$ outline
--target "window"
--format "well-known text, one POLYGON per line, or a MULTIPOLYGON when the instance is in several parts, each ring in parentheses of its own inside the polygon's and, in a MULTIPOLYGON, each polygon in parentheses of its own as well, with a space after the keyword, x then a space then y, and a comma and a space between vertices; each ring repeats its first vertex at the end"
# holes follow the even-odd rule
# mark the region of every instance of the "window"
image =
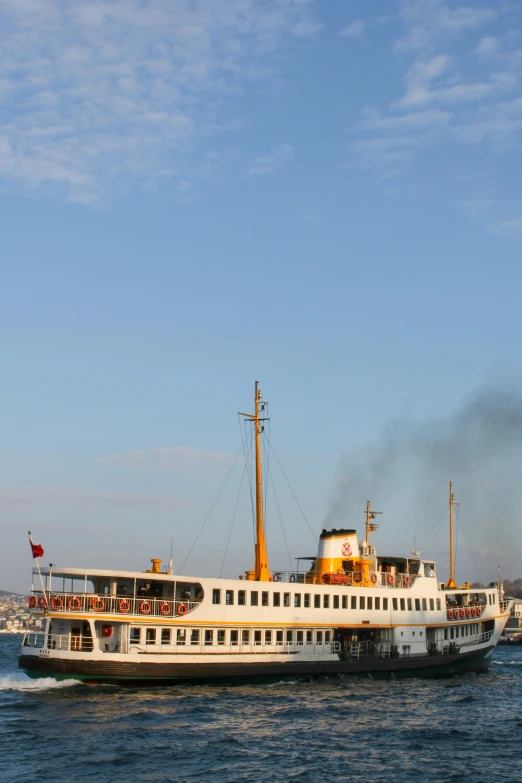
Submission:
POLYGON ((283 643, 283 632, 282 630, 278 630, 277 632, 276 630, 276 644, 278 645, 282 645, 283 643))
POLYGON ((310 608, 311 604, 310 599, 311 598, 310 594, 304 594, 304 608, 310 608))
POLYGON ((272 633, 270 630, 266 630, 265 633, 265 645, 271 645, 272 643, 272 633))
POLYGON ((303 632, 302 630, 296 632, 296 644, 302 646, 303 644, 303 632))
POLYGON ((284 593, 283 595, 284 603, 284 607, 290 607, 290 593, 284 593))
POLYGON ((402 598, 400 600, 400 607, 401 611, 404 611, 405 609, 405 600, 406 599, 402 598))
POLYGON ((347 609, 348 607, 348 596, 344 595, 342 597, 342 607, 343 609, 347 609))
POLYGON ((131 627, 130 630, 130 643, 133 644, 139 644, 141 640, 141 629, 138 627, 131 627))
POLYGON ((329 595, 327 594, 323 596, 323 608, 329 608, 329 595))
MULTIPOLYGON (((387 611, 388 609, 388 599, 389 598, 385 597, 383 599, 383 610, 387 611)), ((395 606, 394 608, 396 609, 397 607, 395 606)))
POLYGON ((454 629, 452 626, 450 629, 450 639, 453 640, 454 638, 454 629))
POLYGON ((352 595, 351 598, 351 608, 352 610, 357 609, 357 597, 354 595, 352 595))
POLYGON ((234 603, 234 591, 232 590, 226 590, 226 605, 233 605, 234 603))
POLYGON ((325 644, 329 644, 330 642, 331 636, 331 632, 329 631, 325 631, 325 644))
POLYGON ((224 645, 225 643, 225 630, 221 629, 220 628, 217 632, 217 644, 220 645, 224 645))
POLYGON ((244 590, 239 590, 238 593, 238 605, 244 606, 246 603, 246 591, 244 590))
POLYGON ((429 602, 430 611, 434 611, 435 607, 434 600, 435 599, 431 598, 430 597, 429 602))
POLYGON ((156 640, 156 629, 154 628, 147 628, 146 631, 146 644, 148 645, 155 644, 156 640))
POLYGON ((234 646, 238 646, 238 630, 231 630, 230 633, 230 644, 234 646))
POLYGON ((422 610, 425 611, 427 610, 427 600, 428 599, 424 598, 422 600, 422 610))
POLYGON ((250 595, 251 597, 251 606, 258 606, 258 592, 256 591, 251 591, 250 595))
POLYGON ((247 628, 242 630, 241 639, 241 643, 244 645, 249 645, 250 643, 250 632, 247 628))
POLYGON ((334 595, 333 598, 333 608, 335 609, 339 609, 339 595, 334 595))
POLYGON ((322 645, 323 633, 322 631, 317 631, 316 634, 316 644, 318 645, 322 645))
POLYGON ((441 608, 441 600, 442 599, 438 598, 436 600, 436 606, 437 610, 440 610, 441 608))
POLYGON ((493 594, 492 599, 493 604, 495 605, 496 603, 496 596, 497 595, 493 594))
POLYGON ((280 607, 280 593, 278 592, 274 592, 273 595, 273 606, 276 607, 280 607))
POLYGON ((444 628, 444 640, 448 640, 448 629, 446 628, 444 628))
POLYGON ((288 644, 292 644, 293 639, 292 634, 294 633, 290 629, 286 631, 286 643, 288 644))
POLYGON ((167 629, 163 628, 165 629, 161 629, 161 644, 170 644, 171 642, 171 629, 167 629))
POLYGON ((199 645, 199 629, 192 629, 191 632, 191 645, 199 645))
POLYGON ((360 596, 359 601, 359 608, 363 610, 365 609, 366 605, 366 601, 365 596, 360 596))
POLYGON ((262 606, 266 607, 269 606, 269 595, 268 591, 262 591, 262 606))
POLYGON ((314 608, 320 608, 321 602, 320 595, 316 595, 318 594, 314 595, 314 608))
POLYGON ((373 608, 373 599, 372 597, 368 597, 367 602, 367 608, 368 610, 372 610, 373 608))
POLYGON ((260 630, 255 630, 254 633, 254 645, 261 645, 262 636, 260 630))
POLYGON ((212 596, 212 603, 215 604, 220 604, 221 600, 221 590, 219 589, 213 589, 212 596))
POLYGON ((300 608, 301 606, 301 594, 297 593, 295 594, 294 595, 294 607, 296 608, 300 608))
POLYGON ((213 631, 211 630, 205 630, 204 633, 205 645, 209 646, 213 644, 213 631))
POLYGON ((380 610, 380 601, 381 601, 380 597, 375 597, 375 608, 376 610, 380 610))
POLYGON ((177 629, 177 636, 176 641, 177 645, 184 646, 186 643, 186 629, 177 629))
POLYGON ((306 633, 306 644, 309 645, 313 644, 313 633, 311 630, 307 630, 306 633))
POLYGON ((421 604, 420 599, 416 598, 415 601, 415 609, 416 611, 420 611, 421 609, 421 604))
POLYGON ((412 603, 412 599, 408 597, 407 602, 408 611, 412 611, 413 608, 412 603))

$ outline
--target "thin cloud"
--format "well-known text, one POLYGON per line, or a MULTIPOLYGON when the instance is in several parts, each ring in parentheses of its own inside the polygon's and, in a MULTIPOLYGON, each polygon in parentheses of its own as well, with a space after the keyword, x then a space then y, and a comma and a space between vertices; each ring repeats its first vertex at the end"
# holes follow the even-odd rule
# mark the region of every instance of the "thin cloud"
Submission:
POLYGON ((362 20, 356 20, 341 30, 336 34, 340 37, 355 38, 361 37, 366 27, 366 23, 362 20))
POLYGON ((104 457, 97 460, 99 463, 158 469, 192 474, 213 472, 234 464, 235 456, 228 452, 207 451, 188 446, 177 446, 175 447, 160 447, 148 450, 137 450, 129 451, 119 455, 104 457))
POLYGON ((265 175, 270 174, 279 169, 292 162, 294 155, 294 149, 292 145, 285 143, 271 148, 269 153, 257 157, 252 160, 249 168, 248 173, 252 175, 265 175))
POLYGON ((0 485, 0 511, 13 510, 22 510, 29 507, 52 509, 65 508, 69 507, 89 509, 107 507, 173 508, 183 510, 189 508, 190 504, 186 499, 172 496, 131 493, 105 492, 74 487, 26 485, 0 485))
POLYGON ((231 98, 255 83, 275 78, 274 55, 279 49, 287 53, 292 40, 314 37, 321 27, 314 17, 311 3, 294 0, 222 0, 196 4, 189 0, 81 0, 71 4, 58 0, 5 0, 0 11, 0 42, 3 57, 0 66, 0 92, 10 107, 0 128, 0 174, 5 181, 24 187, 50 189, 80 203, 95 203, 134 184, 190 180, 190 167, 197 167, 198 143, 211 127, 216 132, 233 122, 231 98))

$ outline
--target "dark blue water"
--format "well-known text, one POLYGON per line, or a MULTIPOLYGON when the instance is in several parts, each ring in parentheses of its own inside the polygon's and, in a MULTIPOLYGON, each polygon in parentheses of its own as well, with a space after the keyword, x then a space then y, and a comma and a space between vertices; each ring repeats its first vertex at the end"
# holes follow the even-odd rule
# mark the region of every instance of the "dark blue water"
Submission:
POLYGON ((294 682, 245 686, 183 686, 133 689, 114 686, 82 686, 48 680, 32 681, 17 670, 16 660, 21 636, 0 636, 0 780, 12 783, 165 783, 300 781, 387 783, 466 781, 473 783, 522 783, 522 647, 498 647, 488 674, 459 676, 448 680, 414 680, 376 681, 348 678, 325 678, 311 682, 294 682))

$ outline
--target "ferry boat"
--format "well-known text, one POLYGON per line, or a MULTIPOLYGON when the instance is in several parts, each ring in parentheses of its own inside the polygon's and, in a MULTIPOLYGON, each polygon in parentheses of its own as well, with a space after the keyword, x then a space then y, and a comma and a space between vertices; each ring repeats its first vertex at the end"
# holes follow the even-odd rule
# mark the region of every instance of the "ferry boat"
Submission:
POLYGON ((255 435, 256 531, 254 568, 237 579, 177 575, 161 569, 161 559, 152 559, 152 568, 143 572, 55 567, 32 569, 38 580, 29 597, 29 611, 45 621, 43 633, 26 632, 18 664, 28 675, 89 682, 172 683, 208 680, 230 682, 241 679, 329 675, 363 675, 371 677, 440 676, 487 670, 494 649, 510 615, 511 601, 505 600, 501 581, 479 589, 455 583, 453 547, 453 489, 449 489, 450 577, 446 583, 438 581, 435 562, 421 558, 418 551, 407 557, 379 555, 370 537, 377 530, 376 513, 367 502, 365 532, 361 540, 353 528, 321 530, 317 553, 305 570, 275 571, 269 568, 263 516, 262 464, 260 444, 265 408, 257 381, 253 414, 243 414, 251 423, 255 435))

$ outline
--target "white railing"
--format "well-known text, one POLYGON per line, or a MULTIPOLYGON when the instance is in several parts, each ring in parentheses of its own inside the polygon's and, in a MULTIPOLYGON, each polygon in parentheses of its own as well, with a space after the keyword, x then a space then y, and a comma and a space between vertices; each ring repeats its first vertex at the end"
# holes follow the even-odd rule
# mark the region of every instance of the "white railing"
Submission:
POLYGON ((102 594, 93 594, 65 593, 60 592, 43 594, 34 592, 30 598, 30 608, 42 611, 47 610, 53 613, 87 613, 148 617, 181 617, 195 609, 200 605, 200 601, 178 600, 170 600, 159 598, 116 596, 110 596, 102 594), (31 606, 32 602, 36 606, 31 606))
POLYGON ((27 632, 25 635, 22 646, 31 648, 55 650, 68 651, 80 651, 84 652, 93 650, 93 639, 84 635, 67 634, 63 635, 27 632))
POLYGON ((335 654, 340 652, 341 647, 339 642, 333 642, 322 645, 318 644, 295 643, 265 644, 208 644, 203 643, 193 644, 188 641, 187 645, 161 644, 129 644, 128 652, 132 654, 208 654, 212 655, 219 654, 293 654, 297 653, 314 654, 335 654))
POLYGON ((480 644, 489 641, 492 637, 494 632, 493 630, 487 631, 470 638, 469 640, 462 641, 462 643, 459 639, 457 643, 460 648, 461 647, 480 644))
POLYGON ((273 582, 277 583, 314 584, 316 579, 319 578, 318 584, 337 586, 404 588, 412 587, 418 575, 404 574, 400 573, 394 574, 378 571, 361 572, 357 571, 345 571, 321 575, 313 571, 302 572, 292 571, 276 571, 271 574, 273 582))

